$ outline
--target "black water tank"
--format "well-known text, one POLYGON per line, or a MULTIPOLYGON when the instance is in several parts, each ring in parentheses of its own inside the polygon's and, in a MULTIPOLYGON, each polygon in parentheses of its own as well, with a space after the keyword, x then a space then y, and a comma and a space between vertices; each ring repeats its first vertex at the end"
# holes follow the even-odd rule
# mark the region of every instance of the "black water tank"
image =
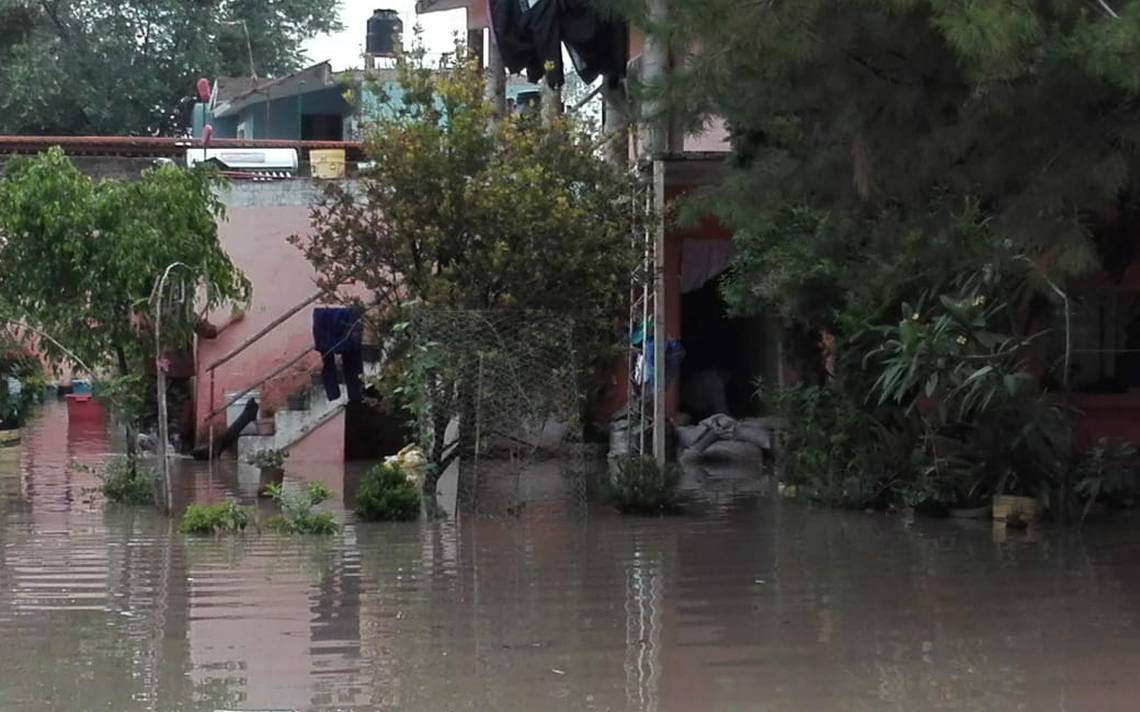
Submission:
POLYGON ((366 53, 373 56, 393 58, 399 54, 401 47, 403 25, 396 10, 384 9, 376 9, 367 23, 366 53))

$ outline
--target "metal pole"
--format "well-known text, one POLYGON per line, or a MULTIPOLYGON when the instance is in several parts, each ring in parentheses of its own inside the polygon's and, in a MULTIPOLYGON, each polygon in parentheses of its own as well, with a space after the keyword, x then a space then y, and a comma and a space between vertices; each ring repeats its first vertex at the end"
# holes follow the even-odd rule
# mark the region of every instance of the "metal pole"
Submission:
POLYGON ((666 255, 665 246, 666 238, 664 205, 665 201, 665 163, 660 160, 653 160, 654 213, 652 217, 654 222, 654 255, 655 259, 654 296, 653 409, 653 450, 656 461, 663 466, 666 461, 666 356, 668 334, 666 326, 665 269, 666 255))
POLYGON ((163 481, 165 509, 167 513, 172 512, 172 491, 168 450, 168 413, 166 389, 167 385, 165 370, 159 362, 164 354, 161 339, 162 301, 168 277, 174 268, 180 267, 190 270, 188 266, 180 262, 175 262, 168 266, 159 280, 154 291, 154 309, 155 313, 154 328, 156 371, 156 397, 158 409, 158 453, 163 481))
MULTIPOLYGON (((484 370, 484 354, 480 351, 479 356, 475 411, 475 448, 473 470, 471 481, 470 503, 473 511, 477 511, 478 478, 481 443, 481 411, 484 370)), ((515 495, 518 503, 518 474, 516 470, 515 495)))
MULTIPOLYGON (((208 484, 212 489, 212 484, 214 468, 214 418, 212 415, 207 417, 208 429, 208 484)), ((215 369, 210 369, 210 414, 215 410, 215 369)))
MULTIPOLYGON (((655 99, 643 103, 643 114, 640 118, 645 127, 646 149, 641 153, 651 159, 656 160, 669 149, 669 121, 666 108, 660 100, 655 99)), ((668 70, 669 52, 667 41, 657 32, 649 32, 646 38, 642 59, 644 83, 653 90, 660 90, 665 81, 668 70)), ((667 0, 649 0, 648 5, 650 25, 656 28, 668 20, 667 0)))
MULTIPOLYGON (((653 448, 656 461, 663 466, 666 459, 666 386, 665 382, 667 341, 665 285, 666 238, 665 221, 665 163, 663 159, 669 149, 669 125, 667 108, 657 100, 644 103, 644 112, 640 119, 644 123, 648 150, 642 154, 652 161, 654 246, 655 258, 654 293, 654 387, 653 448)), ((669 51, 666 39, 657 32, 650 32, 647 36, 643 55, 644 81, 649 88, 660 89, 667 77, 669 61, 669 51)), ((668 0, 648 0, 649 21, 652 27, 659 27, 668 20, 668 0)))

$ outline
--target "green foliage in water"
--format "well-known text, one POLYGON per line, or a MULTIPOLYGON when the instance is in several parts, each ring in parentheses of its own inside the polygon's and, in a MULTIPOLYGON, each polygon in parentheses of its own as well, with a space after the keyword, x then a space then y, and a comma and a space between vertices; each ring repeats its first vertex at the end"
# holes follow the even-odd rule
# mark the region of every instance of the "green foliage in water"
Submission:
POLYGON ((267 486, 266 491, 280 508, 280 514, 269 519, 266 523, 266 527, 277 532, 291 534, 334 534, 339 529, 332 512, 324 511, 314 511, 314 508, 332 497, 331 491, 320 482, 310 482, 299 492, 286 491, 282 485, 276 484, 267 486))
POLYGON ((155 497, 156 476, 151 468, 140 461, 118 456, 108 461, 96 474, 101 483, 99 489, 107 500, 116 503, 134 505, 153 504, 155 497))
POLYGON ((1085 500, 1081 520, 1087 517, 1093 505, 1100 499, 1113 503, 1129 501, 1140 495, 1140 477, 1137 473, 1138 460, 1136 447, 1130 443, 1103 438, 1082 455, 1075 468, 1076 482, 1073 493, 1085 500))
MULTIPOLYGON (((41 363, 23 344, 19 343, 13 335, 0 328, 0 426, 19 427, 27 418, 30 411, 41 399, 46 384, 41 363)), ((4 308, 0 304, 0 313, 4 308)))
POLYGON ((239 505, 233 500, 226 501, 211 505, 191 504, 185 511, 180 526, 180 532, 187 534, 235 534, 243 532, 252 521, 250 509, 239 505))
POLYGON ((420 514, 421 494, 415 480, 396 464, 384 463, 371 469, 362 480, 356 493, 355 504, 355 511, 362 519, 372 521, 406 521, 416 519, 420 514))
POLYGON ((251 465, 260 469, 280 469, 284 466, 285 460, 289 458, 289 453, 282 449, 265 449, 257 452, 247 458, 246 462, 251 465))
POLYGON ((798 496, 822 504, 860 509, 885 504, 900 481, 899 470, 909 468, 913 439, 907 435, 906 424, 890 421, 890 428, 867 410, 864 400, 850 384, 833 381, 820 385, 799 384, 781 389, 761 390, 765 403, 781 416, 784 424, 779 430, 778 464, 782 483, 794 486, 798 496))
POLYGON ((680 466, 669 464, 662 469, 652 457, 628 457, 617 461, 615 471, 606 490, 606 500, 622 514, 658 514, 678 512, 682 505, 679 489, 681 471, 680 466))

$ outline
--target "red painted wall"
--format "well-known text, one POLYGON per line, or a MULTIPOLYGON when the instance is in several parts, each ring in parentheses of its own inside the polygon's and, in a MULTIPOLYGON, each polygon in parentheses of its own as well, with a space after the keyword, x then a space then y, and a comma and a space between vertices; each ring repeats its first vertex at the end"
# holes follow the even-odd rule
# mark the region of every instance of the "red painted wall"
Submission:
MULTIPOLYGON (((682 248, 685 239, 731 240, 731 232, 710 216, 691 228, 671 228, 667 231, 664 262, 666 326, 666 334, 669 339, 679 339, 683 341, 681 277, 682 273, 682 248)), ((628 365, 624 356, 613 364, 607 375, 607 389, 596 411, 596 416, 600 419, 608 418, 625 406, 628 394, 627 380, 628 365)), ((670 417, 675 416, 679 409, 679 384, 674 383, 667 389, 666 410, 670 417)), ((666 189, 666 201, 671 201, 693 190, 693 186, 673 186, 666 189)))

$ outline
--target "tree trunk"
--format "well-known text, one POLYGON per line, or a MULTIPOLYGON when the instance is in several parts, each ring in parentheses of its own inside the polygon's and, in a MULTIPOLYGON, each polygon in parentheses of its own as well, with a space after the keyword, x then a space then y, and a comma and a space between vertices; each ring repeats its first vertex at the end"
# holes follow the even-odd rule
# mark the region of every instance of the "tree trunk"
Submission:
POLYGON ((435 408, 432 414, 432 448, 428 458, 431 465, 425 478, 423 489, 425 496, 434 501, 438 482, 446 466, 444 460, 446 445, 446 432, 449 420, 445 410, 441 408, 435 408))
MULTIPOLYGON (((132 467, 136 466, 138 454, 137 449, 138 429, 135 420, 139 414, 123 413, 126 442, 126 451, 128 459, 132 467)), ((121 347, 115 347, 120 375, 125 378, 130 375, 130 371, 126 356, 121 347)))

